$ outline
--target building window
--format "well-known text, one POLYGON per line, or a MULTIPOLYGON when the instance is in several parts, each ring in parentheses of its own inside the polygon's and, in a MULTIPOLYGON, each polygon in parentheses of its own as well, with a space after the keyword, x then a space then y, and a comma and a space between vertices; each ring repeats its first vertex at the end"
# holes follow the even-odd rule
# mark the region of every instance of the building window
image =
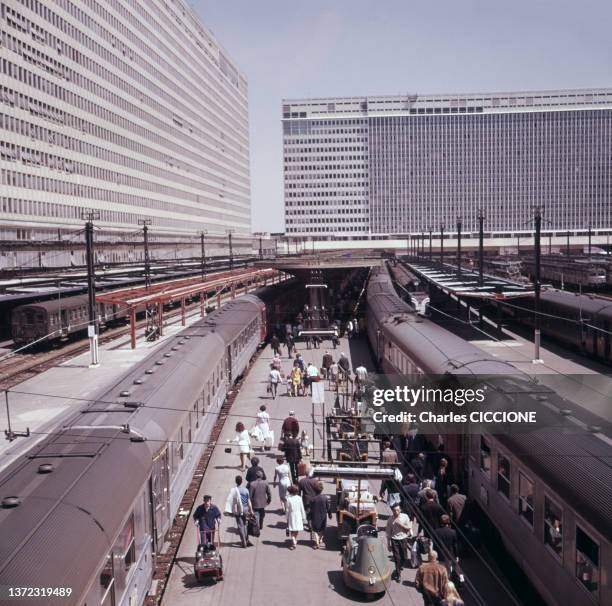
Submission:
POLYGON ((498 459, 497 490, 509 500, 510 498, 510 460, 502 454, 498 454, 498 459))
POLYGON ((480 467, 483 472, 490 476, 491 464, 491 449, 489 444, 487 440, 482 436, 480 438, 480 467))
POLYGON ((576 575, 578 579, 592 594, 596 594, 598 589, 599 565, 599 545, 585 532, 577 525, 576 528, 576 575))
POLYGON ((519 472, 519 515, 523 517, 528 522, 530 526, 533 526, 534 515, 533 500, 534 484, 526 476, 519 472))
POLYGON ((545 495, 544 504, 544 541, 555 553, 560 558, 562 558, 563 544, 563 528, 562 524, 563 518, 563 513, 560 507, 545 495))

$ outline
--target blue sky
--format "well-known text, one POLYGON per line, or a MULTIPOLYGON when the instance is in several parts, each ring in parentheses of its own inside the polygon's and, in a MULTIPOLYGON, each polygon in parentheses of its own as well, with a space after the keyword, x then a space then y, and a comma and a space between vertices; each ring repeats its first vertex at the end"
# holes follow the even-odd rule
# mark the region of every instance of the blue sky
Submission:
POLYGON ((348 96, 421 93, 533 90, 567 88, 612 87, 612 0, 377 0, 349 0, 292 2, 273 0, 191 0, 192 6, 247 76, 250 92, 251 176, 253 231, 277 231, 284 230, 282 168, 281 99, 321 96, 348 96))

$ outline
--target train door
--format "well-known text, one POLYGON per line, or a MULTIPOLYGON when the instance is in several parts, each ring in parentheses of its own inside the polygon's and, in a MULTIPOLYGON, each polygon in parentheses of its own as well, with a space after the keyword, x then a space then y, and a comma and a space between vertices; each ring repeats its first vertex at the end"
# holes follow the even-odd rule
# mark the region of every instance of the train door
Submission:
POLYGON ((163 543, 163 538, 170 521, 170 503, 169 480, 168 453, 167 449, 164 450, 153 463, 151 482, 152 513, 154 528, 154 550, 157 554, 163 543))
POLYGON ((69 321, 68 310, 66 309, 61 309, 60 312, 60 332, 69 327, 69 321))
MULTIPOLYGON (((228 388, 232 385, 233 381, 233 371, 232 348, 232 343, 226 347, 227 367, 228 388)), ((236 352, 237 350, 237 343, 236 345, 236 352)))

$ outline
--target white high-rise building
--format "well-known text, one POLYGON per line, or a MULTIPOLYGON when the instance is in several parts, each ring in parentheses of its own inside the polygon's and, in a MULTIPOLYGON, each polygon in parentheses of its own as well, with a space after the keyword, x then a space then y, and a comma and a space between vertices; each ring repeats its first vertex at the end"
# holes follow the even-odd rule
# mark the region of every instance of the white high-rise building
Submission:
POLYGON ((547 230, 609 229, 612 224, 612 89, 348 98, 284 100, 282 108, 286 234, 292 236, 363 238, 396 233, 419 233, 444 226, 452 232, 459 216, 465 231, 477 231, 479 211, 484 211, 487 232, 531 231, 529 223, 537 206, 543 210, 547 230))
POLYGON ((185 0, 3 0, 0 4, 0 169, 1 173, 0 238, 3 242, 55 239, 64 229, 83 225, 83 210, 99 211, 97 225, 105 233, 125 233, 137 230, 139 220, 150 219, 152 234, 184 238, 205 230, 210 234, 224 234, 229 230, 245 235, 251 232, 248 109, 248 89, 245 77, 185 0))

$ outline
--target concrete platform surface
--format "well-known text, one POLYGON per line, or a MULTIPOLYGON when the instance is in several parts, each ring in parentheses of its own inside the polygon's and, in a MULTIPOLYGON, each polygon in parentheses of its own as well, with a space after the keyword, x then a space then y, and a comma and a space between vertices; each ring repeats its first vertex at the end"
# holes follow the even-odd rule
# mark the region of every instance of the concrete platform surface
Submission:
MULTIPOLYGON (((272 501, 266 512, 264 527, 259 538, 252 538, 253 547, 241 548, 233 517, 223 516, 221 536, 225 575, 224 580, 216 584, 196 583, 192 572, 197 541, 195 527, 191 521, 183 538, 162 602, 163 606, 245 606, 268 606, 285 603, 294 606, 310 606, 314 604, 337 606, 350 603, 372 601, 367 597, 348 590, 343 583, 335 515, 328 525, 326 537, 328 544, 326 549, 314 550, 307 531, 299 533, 297 550, 289 550, 285 533, 286 519, 282 512, 277 489, 271 486, 272 501)), ((226 441, 234 437, 235 422, 242 421, 248 429, 252 426, 260 405, 265 404, 271 417, 271 425, 278 440, 283 419, 294 409, 301 428, 312 434, 311 397, 288 397, 282 388, 274 401, 266 392, 266 383, 272 352, 268 346, 252 367, 233 406, 211 460, 195 504, 200 504, 203 494, 211 494, 213 501, 223 511, 227 496, 239 471, 238 454, 225 452, 226 441)), ((381 604, 411 606, 422 605, 422 598, 413 587, 415 570, 405 570, 401 584, 391 582, 388 592, 375 602, 381 604)), ((365 362, 367 369, 373 368, 365 340, 357 339, 349 343, 343 338, 337 350, 329 349, 335 358, 343 351, 354 361, 365 362)), ((270 483, 274 476, 276 448, 267 454, 255 449, 270 483)), ((307 362, 311 361, 319 367, 326 347, 307 351, 301 343, 297 346, 307 362)), ((389 511, 385 504, 379 503, 379 528, 384 529, 389 511)), ((321 455, 321 416, 315 437, 316 457, 321 455)), ((326 408, 333 406, 334 394, 326 389, 326 408)), ((325 493, 333 496, 334 488, 331 481, 324 481, 325 493)), ((292 362, 284 355, 283 372, 289 371, 292 362)))

